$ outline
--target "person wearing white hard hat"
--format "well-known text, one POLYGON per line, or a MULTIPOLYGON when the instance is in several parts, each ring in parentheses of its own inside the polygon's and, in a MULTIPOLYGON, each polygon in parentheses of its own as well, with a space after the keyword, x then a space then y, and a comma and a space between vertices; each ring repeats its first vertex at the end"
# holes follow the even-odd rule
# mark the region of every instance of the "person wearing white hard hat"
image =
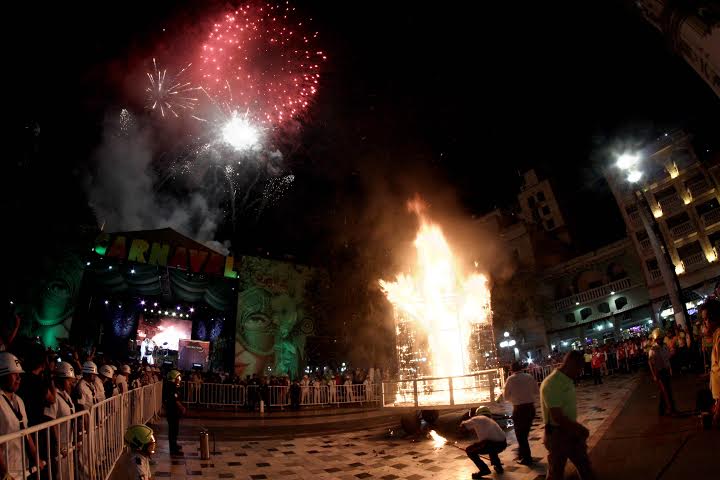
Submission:
POLYGON ((128 392, 128 377, 131 371, 129 365, 122 365, 118 371, 116 378, 116 385, 118 389, 118 393, 122 395, 123 394, 128 392))
POLYGON ((94 382, 96 395, 96 403, 100 403, 106 399, 104 383, 104 378, 100 374, 100 369, 98 368, 96 374, 94 378, 94 382))
POLYGON ((76 406, 78 411, 83 410, 90 410, 92 406, 98 402, 97 388, 95 383, 95 379, 98 373, 96 363, 87 360, 82 366, 82 377, 78 382, 75 388, 74 395, 76 406))
POLYGON ((111 366, 107 365, 102 365, 98 371, 98 377, 99 377, 103 387, 103 393, 105 398, 110 398, 117 394, 117 393, 114 381, 114 372, 111 366))
MULTIPOLYGON (((50 406, 45 408, 45 415, 51 419, 57 419, 69 416, 75 413, 75 407, 71 396, 74 385, 76 381, 74 369, 70 363, 66 362, 62 362, 57 364, 53 373, 56 390, 55 402, 50 406)), ((61 478, 72 478, 70 473, 74 471, 73 464, 74 456, 72 452, 74 426, 75 420, 68 423, 64 423, 59 425, 57 429, 51 429, 52 434, 57 436, 56 441, 59 448, 60 455, 53 465, 53 471, 61 470, 62 474, 61 478)))
MULTIPOLYGON (((18 359, 8 352, 0 352, 0 394, 3 398, 0 402, 0 436, 17 432, 28 427, 28 422, 24 402, 16 393, 20 385, 21 379, 20 374, 24 372, 18 359)), ((28 459, 35 459, 37 454, 32 435, 21 439, 11 440, 0 445, 0 478, 25 479, 27 465, 28 459), (27 445, 30 455, 24 455, 24 445, 27 445)))

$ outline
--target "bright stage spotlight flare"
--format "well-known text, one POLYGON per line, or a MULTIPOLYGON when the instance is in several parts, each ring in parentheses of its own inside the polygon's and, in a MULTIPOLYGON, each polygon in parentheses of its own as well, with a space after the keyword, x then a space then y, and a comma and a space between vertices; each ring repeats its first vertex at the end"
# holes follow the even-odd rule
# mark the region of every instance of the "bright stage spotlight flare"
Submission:
POLYGON ((251 149, 260 143, 260 132, 257 127, 252 124, 246 116, 238 116, 235 112, 229 121, 224 124, 222 128, 222 135, 223 141, 239 151, 251 149))

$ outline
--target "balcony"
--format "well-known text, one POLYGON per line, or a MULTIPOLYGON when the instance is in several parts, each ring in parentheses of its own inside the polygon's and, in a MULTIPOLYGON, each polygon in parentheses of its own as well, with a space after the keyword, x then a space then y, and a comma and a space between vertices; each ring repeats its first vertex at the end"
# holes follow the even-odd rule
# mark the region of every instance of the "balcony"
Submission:
POLYGON ((705 254, 702 252, 697 252, 681 259, 685 267, 686 272, 700 269, 708 263, 705 254))
POLYGON ((702 215, 701 217, 704 228, 709 228, 720 222, 720 209, 714 209, 702 215))
POLYGON ((658 269, 654 269, 656 270, 650 270, 649 273, 651 279, 655 281, 658 280, 659 280, 662 278, 662 274, 660 270, 658 269))
POLYGON ((689 192, 690 192, 693 198, 697 198, 708 192, 713 188, 711 186, 704 178, 702 179, 687 183, 687 188, 689 192))
POLYGON ((578 304, 583 304, 611 295, 611 292, 618 292, 630 288, 631 282, 630 278, 626 278, 592 289, 591 289, 569 297, 562 298, 553 302, 553 309, 556 312, 572 308, 578 304))
POLYGON ((628 218, 630 222, 630 224, 633 229, 639 229, 643 228, 642 218, 641 220, 640 215, 640 214, 637 210, 632 212, 628 213, 628 218))
POLYGON ((685 205, 682 199, 675 195, 670 195, 662 199, 658 199, 658 203, 659 203, 664 214, 669 215, 678 212, 683 211, 685 205))
POLYGON ((639 242, 641 253, 643 256, 647 256, 653 254, 652 247, 650 240, 647 237, 639 242))
POLYGON ((685 222, 680 224, 670 229, 673 239, 677 240, 682 238, 692 233, 695 233, 696 229, 690 220, 685 222))

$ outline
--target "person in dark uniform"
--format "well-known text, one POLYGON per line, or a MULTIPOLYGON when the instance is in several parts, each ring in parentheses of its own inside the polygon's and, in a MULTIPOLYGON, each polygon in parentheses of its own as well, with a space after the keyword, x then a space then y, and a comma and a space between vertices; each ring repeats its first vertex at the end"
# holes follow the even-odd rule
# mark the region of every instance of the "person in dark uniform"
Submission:
POLYGON ((164 392, 163 399, 168 426, 169 447, 171 455, 182 455, 182 450, 177 441, 179 430, 180 417, 184 414, 186 410, 181 401, 178 391, 182 380, 180 372, 176 370, 171 370, 167 375, 163 387, 164 392))

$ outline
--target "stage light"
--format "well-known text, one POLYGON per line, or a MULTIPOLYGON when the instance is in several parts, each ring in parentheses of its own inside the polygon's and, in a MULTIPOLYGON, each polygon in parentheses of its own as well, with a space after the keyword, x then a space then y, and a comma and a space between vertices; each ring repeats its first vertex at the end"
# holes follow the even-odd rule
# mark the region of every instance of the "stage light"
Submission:
POLYGON ((191 307, 189 311, 192 313, 193 311, 194 313, 194 308, 191 307))
POLYGON ((158 305, 158 303, 156 302, 154 302, 153 306, 157 307, 158 305))
POLYGON ((89 262, 86 262, 86 265, 89 266, 91 265, 91 262, 87 261, 89 262))
POLYGON ((131 273, 130 271, 131 274, 135 274, 135 269, 131 269, 131 273))
POLYGON ((143 305, 145 305, 145 301, 143 300, 141 300, 140 304, 143 305))
POLYGON ((109 304, 109 301, 107 300, 106 299, 104 303, 107 305, 109 304))
POLYGON ((108 268, 109 270, 113 270, 111 269, 113 268, 111 264, 108 268))
POLYGON ((177 306, 176 309, 177 310, 179 311, 181 308, 180 306, 177 306))

